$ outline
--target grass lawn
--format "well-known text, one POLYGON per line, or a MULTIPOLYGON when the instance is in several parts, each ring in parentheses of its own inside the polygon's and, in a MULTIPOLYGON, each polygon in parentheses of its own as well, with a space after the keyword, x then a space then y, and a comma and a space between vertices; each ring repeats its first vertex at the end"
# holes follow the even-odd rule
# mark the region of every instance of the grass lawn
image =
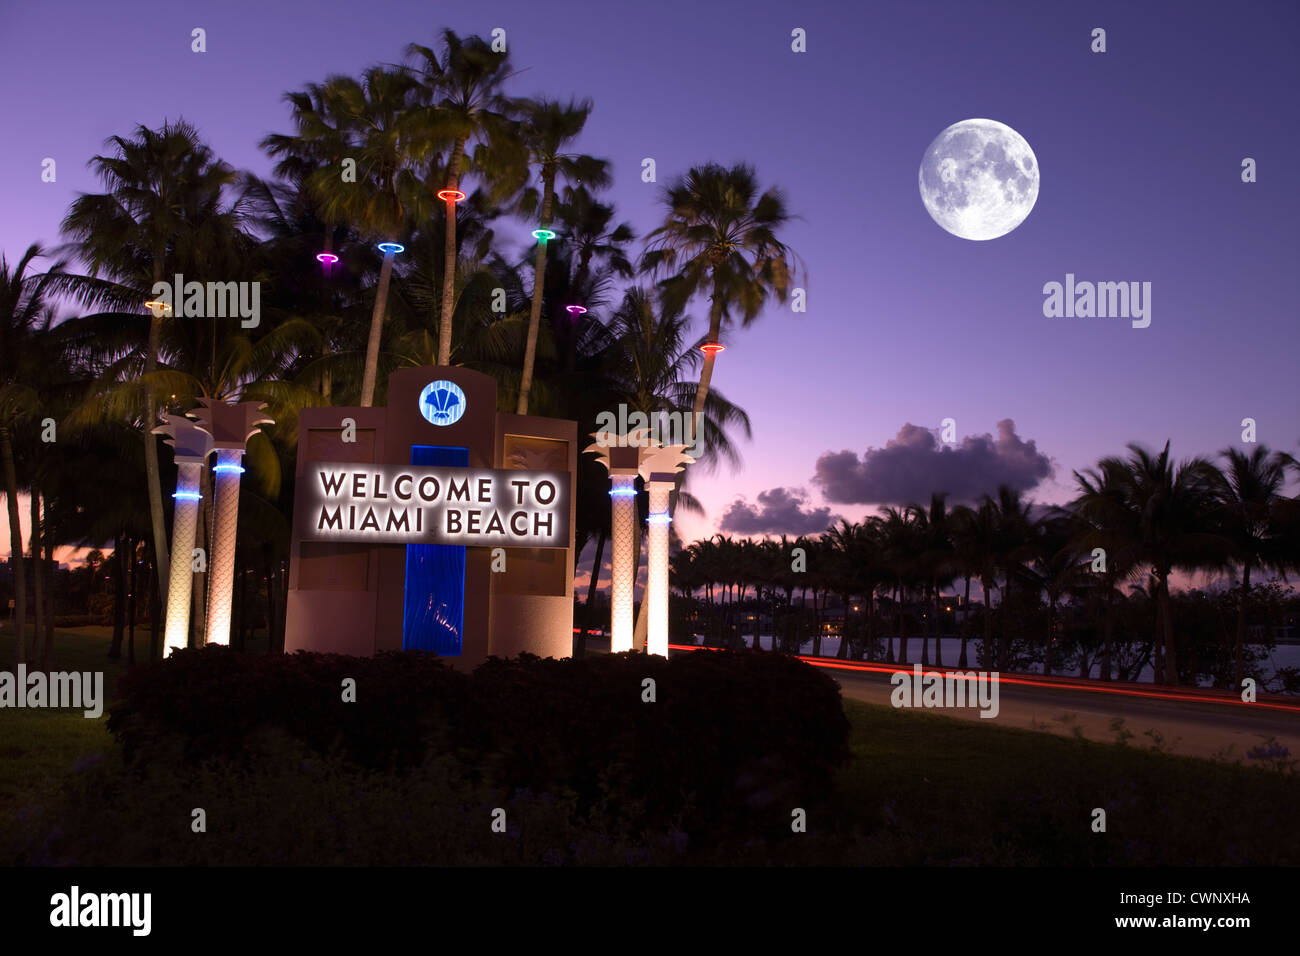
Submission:
MULTIPOLYGON (((823 839, 785 841, 776 856, 736 862, 787 862, 1035 864, 1075 865, 1300 862, 1300 828, 1293 811, 1300 803, 1300 775, 1008 728, 845 700, 844 709, 851 722, 852 759, 840 772, 819 820, 810 820, 809 833, 822 832, 823 839), (1107 813, 1104 834, 1092 827, 1098 807, 1107 813)), ((0 710, 0 846, 30 808, 48 805, 64 776, 81 760, 117 747, 105 728, 107 715, 93 721, 68 710, 0 710)), ((107 696, 126 663, 107 659, 109 628, 83 628, 58 633, 55 658, 58 670, 104 670, 107 696)), ((12 669, 12 641, 0 630, 0 669, 12 669)))
MULTIPOLYGON (((106 752, 114 743, 106 729, 107 707, 98 719, 87 719, 80 711, 45 709, 0 709, 0 821, 8 820, 22 805, 40 802, 58 786, 58 780, 83 758, 106 752)), ((111 627, 88 627, 71 630, 57 630, 55 638, 54 669, 68 671, 104 671, 105 696, 110 699, 117 676, 127 670, 125 661, 107 659, 107 653, 111 638, 111 627)), ((0 669, 13 672, 13 632, 11 627, 0 625, 0 669)), ((137 648, 142 647, 141 636, 137 630, 137 648)))

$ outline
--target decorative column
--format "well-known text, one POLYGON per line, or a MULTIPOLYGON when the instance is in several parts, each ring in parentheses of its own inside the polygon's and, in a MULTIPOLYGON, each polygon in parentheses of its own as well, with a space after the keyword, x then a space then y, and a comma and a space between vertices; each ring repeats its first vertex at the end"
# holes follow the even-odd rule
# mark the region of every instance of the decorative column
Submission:
POLYGON ((669 496, 673 488, 673 481, 653 481, 648 483, 649 507, 647 539, 648 571, 646 596, 648 611, 647 653, 666 657, 668 653, 669 528, 672 520, 669 511, 669 496))
POLYGON ((634 641, 635 584, 637 573, 637 556, 634 549, 636 524, 636 479, 640 462, 639 448, 631 446, 627 437, 607 430, 591 434, 597 440, 583 451, 595 454, 611 475, 611 622, 610 626, 611 652, 631 651, 634 641))
POLYGON ((647 620, 646 653, 667 657, 669 636, 669 557, 671 516, 670 495, 675 487, 677 474, 695 459, 685 453, 686 444, 672 445, 653 445, 643 450, 640 471, 649 493, 649 506, 647 540, 648 564, 647 588, 645 597, 647 620))
POLYGON ((166 443, 173 447, 178 473, 174 502, 173 534, 166 605, 163 657, 173 650, 186 648, 188 644, 193 578, 192 558, 201 496, 200 489, 201 471, 212 449, 212 437, 188 418, 166 414, 166 424, 153 429, 153 433, 166 436, 166 443))
POLYGON ((685 445, 659 446, 651 429, 637 429, 621 435, 606 431, 592 434, 596 441, 584 451, 595 453, 610 472, 612 505, 611 652, 632 650, 635 636, 634 596, 637 567, 636 540, 636 497, 635 479, 638 473, 645 479, 650 496, 648 577, 644 608, 648 609, 650 634, 647 646, 648 652, 668 656, 668 600, 669 496, 675 485, 675 477, 692 458, 685 454, 685 445))
POLYGON ((229 404, 206 398, 200 400, 204 407, 193 411, 200 424, 212 437, 218 460, 214 468, 214 504, 213 553, 209 560, 210 580, 205 639, 208 644, 229 644, 239 500, 240 477, 244 470, 241 463, 247 441, 262 424, 272 424, 273 420, 260 414, 266 405, 260 402, 229 404))
POLYGON ((636 504, 635 474, 616 474, 611 475, 612 521, 611 626, 611 653, 632 650, 634 627, 634 599, 636 572, 636 556, 634 551, 636 504))

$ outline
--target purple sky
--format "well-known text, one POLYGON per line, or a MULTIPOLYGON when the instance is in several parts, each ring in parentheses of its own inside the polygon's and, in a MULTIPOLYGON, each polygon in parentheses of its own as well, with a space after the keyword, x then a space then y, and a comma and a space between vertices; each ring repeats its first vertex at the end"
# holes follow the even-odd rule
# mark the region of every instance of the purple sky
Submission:
POLYGON ((751 329, 727 336, 713 384, 751 413, 755 432, 741 471, 693 478, 709 516, 678 523, 687 539, 712 532, 740 495, 734 526, 761 531, 778 514, 791 530, 808 510, 859 519, 876 505, 824 500, 823 489, 843 496, 892 494, 912 480, 920 497, 934 468, 954 481, 1056 470, 1030 493, 1041 501, 1063 501, 1072 491, 1071 472, 1136 441, 1158 446, 1171 438, 1175 455, 1209 454, 1240 440, 1242 418, 1256 418, 1261 443, 1295 452, 1300 435, 1297 376, 1300 193, 1297 188, 1300 8, 1293 2, 1256 2, 1234 13, 1219 4, 891 2, 862 5, 744 0, 639 4, 486 2, 454 6, 391 0, 297 3, 50 2, 6 8, 0 50, 6 142, 0 153, 0 249, 13 261, 31 241, 58 242, 58 224, 75 192, 98 189, 84 165, 110 135, 184 115, 233 166, 268 173, 256 143, 267 131, 290 131, 283 91, 399 57, 408 41, 432 44, 443 25, 464 34, 506 28, 520 94, 592 96, 596 106, 581 147, 613 161, 618 212, 644 234, 661 220, 656 186, 640 182, 641 158, 656 159, 660 185, 693 163, 749 161, 765 184, 781 185, 799 218, 784 236, 807 264, 807 314, 772 306, 751 329), (974 116, 1001 120, 1028 139, 1043 172, 1037 205, 1023 225, 1001 239, 976 243, 948 235, 928 217, 917 191, 917 170, 926 147, 945 126, 974 116), (1045 319, 1042 286, 1070 272, 1080 280, 1152 282, 1152 323, 1144 330, 1118 319, 1045 319), (959 458, 935 456, 921 431, 956 422, 959 458), (190 53, 190 29, 206 28, 208 52, 190 53), (1240 182, 1242 157, 1257 159, 1259 182, 1240 182), (1090 31, 1105 27, 1109 52, 1090 53, 1090 31), (58 161, 58 183, 39 181, 43 157, 58 161), (807 30, 807 53, 790 52, 794 27, 807 30), (899 445, 867 460, 909 425, 899 445), (812 481, 825 454, 827 484, 812 481))

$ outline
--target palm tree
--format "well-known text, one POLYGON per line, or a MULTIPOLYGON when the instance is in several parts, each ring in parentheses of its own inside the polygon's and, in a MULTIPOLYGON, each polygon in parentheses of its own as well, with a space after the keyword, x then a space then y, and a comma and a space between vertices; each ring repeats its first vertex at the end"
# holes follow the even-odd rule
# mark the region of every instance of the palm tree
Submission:
POLYGON ((1104 599, 1104 617, 1102 625, 1102 645, 1101 680, 1111 681, 1116 598, 1120 581, 1139 573, 1140 516, 1127 507, 1125 496, 1127 468, 1121 460, 1104 459, 1098 469, 1073 473, 1081 494, 1068 505, 1079 526, 1079 548, 1090 555, 1100 549, 1105 570, 1100 573, 1100 586, 1104 599))
MULTIPOLYGON (((327 222, 347 222, 372 239, 390 240, 422 218, 430 203, 420 175, 429 155, 430 145, 413 112, 419 90, 416 82, 406 71, 371 67, 359 79, 343 75, 330 76, 324 85, 309 87, 306 92, 288 95, 299 144, 298 152, 309 157, 352 159, 356 164, 356 182, 345 181, 336 163, 321 165, 303 181, 327 222)), ((372 406, 377 385, 379 354, 396 249, 389 247, 384 253, 375 290, 359 404, 372 406)), ((268 150, 286 153, 283 136, 262 141, 268 150)))
POLYGON ((1137 444, 1129 444, 1129 459, 1106 458, 1099 463, 1100 470, 1112 469, 1118 481, 1121 506, 1133 517, 1125 524, 1138 534, 1134 549, 1140 561, 1150 567, 1155 583, 1155 596, 1164 642, 1164 682, 1178 684, 1175 633, 1168 579, 1174 569, 1192 570, 1220 560, 1227 541, 1210 529, 1216 490, 1222 484, 1213 465, 1200 457, 1175 464, 1170 458, 1168 442, 1157 455, 1137 444))
POLYGON ((647 236, 649 246, 642 260, 642 269, 653 275, 671 273, 662 285, 670 301, 683 305, 698 293, 710 296, 709 328, 705 343, 705 355, 694 403, 695 416, 702 414, 709 390, 723 322, 737 312, 743 326, 755 320, 770 296, 784 303, 796 268, 796 257, 777 237, 790 220, 782 192, 774 187, 760 194, 754 169, 744 163, 728 168, 711 163, 695 167, 670 182, 662 198, 669 211, 665 223, 647 236))
POLYGON ((1078 537, 1074 516, 1066 510, 1056 510, 1035 523, 1032 529, 1032 558, 1025 570, 1025 582, 1036 592, 1046 592, 1048 599, 1049 610, 1047 631, 1044 648, 1044 675, 1051 675, 1058 607, 1062 596, 1082 580, 1088 566, 1087 562, 1081 562, 1077 543, 1078 537))
POLYGON ((32 244, 12 269, 0 253, 0 473, 6 500, 10 539, 10 564, 13 570, 15 593, 15 664, 26 661, 26 576, 18 500, 19 486, 15 461, 14 431, 34 417, 40 407, 38 394, 28 383, 39 380, 38 339, 48 328, 51 316, 47 299, 67 264, 59 260, 43 273, 28 272, 33 261, 46 255, 40 244, 32 244))
POLYGON ((964 596, 962 602, 962 620, 960 630, 961 643, 957 667, 963 669, 968 667, 967 649, 970 627, 970 587, 972 578, 979 576, 981 569, 981 559, 978 511, 966 505, 960 505, 954 508, 950 516, 951 538, 953 549, 953 568, 964 578, 964 596))
MULTIPOLYGON (((613 205, 598 202, 582 184, 566 187, 557 205, 555 218, 560 225, 560 235, 577 264, 571 282, 571 287, 579 302, 589 307, 604 300, 605 288, 614 277, 628 278, 634 272, 625 248, 636 238, 631 225, 623 221, 613 226, 615 211, 613 205)), ((578 339, 577 334, 569 334, 566 338, 564 369, 571 374, 575 368, 578 339)))
MULTIPOLYGON (((930 630, 934 630, 936 655, 935 664, 942 667, 942 656, 940 645, 942 634, 940 608, 940 584, 947 579, 953 558, 953 547, 950 535, 951 514, 946 507, 947 493, 933 493, 929 508, 915 503, 908 506, 908 510, 916 527, 920 550, 916 557, 918 569, 922 571, 927 586, 927 595, 932 600, 932 622, 930 630)), ((922 665, 929 665, 927 633, 923 633, 922 665)))
MULTIPOLYGON (((898 664, 908 664, 908 642, 905 623, 907 595, 914 582, 915 568, 922 546, 913 514, 904 508, 888 507, 883 509, 880 524, 882 542, 885 552, 887 565, 892 569, 895 594, 896 627, 899 639, 898 664)), ((887 653, 887 661, 894 662, 891 636, 887 653)))
MULTIPOLYGON (((116 299, 143 303, 154 283, 161 282, 177 261, 201 262, 204 252, 233 232, 238 211, 223 207, 223 193, 237 181, 234 169, 216 158, 192 126, 183 121, 165 124, 157 131, 139 125, 131 138, 113 136, 106 142, 115 148, 112 155, 95 155, 90 163, 106 187, 105 193, 78 195, 62 225, 79 257, 88 264, 91 277, 104 275, 125 287, 116 299)), ((169 566, 156 437, 151 432, 158 410, 152 386, 143 391, 143 436, 150 506, 152 539, 159 589, 165 592, 169 566)), ((143 370, 146 380, 156 368, 163 321, 162 309, 153 309, 143 370)))
POLYGON ((1231 543, 1233 555, 1241 566, 1241 589, 1234 641, 1234 687, 1240 687, 1244 672, 1244 651, 1247 610, 1251 587, 1251 573, 1254 568, 1281 570, 1285 563, 1277 530, 1276 514, 1287 478, 1287 469, 1296 465, 1295 459, 1283 452, 1271 452, 1263 446, 1257 446, 1248 453, 1231 447, 1219 452, 1227 466, 1216 485, 1225 532, 1231 543))
MULTIPOLYGON (((539 216, 540 227, 550 230, 556 179, 561 176, 573 183, 586 183, 598 188, 609 185, 608 163, 589 156, 565 152, 565 148, 580 134, 592 109, 591 100, 569 101, 568 105, 547 99, 518 101, 513 109, 519 119, 523 139, 528 151, 530 164, 538 168, 542 185, 539 216)), ((547 240, 540 237, 537 243, 527 341, 516 414, 527 414, 532 381, 547 259, 547 240)), ((526 189, 520 206, 525 210, 536 208, 538 202, 535 190, 526 189)))
MULTIPOLYGON (((442 56, 426 45, 410 44, 406 53, 418 61, 412 72, 419 78, 421 119, 430 143, 447 147, 448 157, 440 190, 458 191, 467 159, 475 159, 466 149, 474 141, 490 147, 484 155, 508 156, 515 131, 507 115, 508 104, 501 88, 511 74, 507 52, 497 53, 477 35, 462 39, 448 28, 442 34, 442 56)), ((444 266, 439 332, 438 365, 449 365, 451 360, 453 299, 456 256, 456 200, 445 201, 444 266)))
POLYGON ((1002 572, 1003 580, 1000 607, 1001 625, 998 646, 998 665, 1001 670, 1009 669, 1011 662, 1011 599, 1014 579, 1025 577, 1023 562, 1032 555, 1032 540, 1035 524, 1030 512, 1030 506, 1023 501, 1021 493, 1007 485, 999 485, 996 498, 986 495, 986 501, 991 507, 991 516, 994 522, 993 557, 995 565, 1002 572))

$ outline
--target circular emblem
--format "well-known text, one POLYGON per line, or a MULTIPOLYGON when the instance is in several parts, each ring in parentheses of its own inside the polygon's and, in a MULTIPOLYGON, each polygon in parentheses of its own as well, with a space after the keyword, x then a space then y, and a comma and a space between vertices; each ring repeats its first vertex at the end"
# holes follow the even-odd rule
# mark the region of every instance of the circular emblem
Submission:
POLYGON ((463 415, 467 406, 466 396, 460 387, 448 380, 439 380, 426 385, 419 395, 419 408, 422 416, 432 424, 438 426, 446 426, 457 422, 463 415))

